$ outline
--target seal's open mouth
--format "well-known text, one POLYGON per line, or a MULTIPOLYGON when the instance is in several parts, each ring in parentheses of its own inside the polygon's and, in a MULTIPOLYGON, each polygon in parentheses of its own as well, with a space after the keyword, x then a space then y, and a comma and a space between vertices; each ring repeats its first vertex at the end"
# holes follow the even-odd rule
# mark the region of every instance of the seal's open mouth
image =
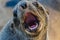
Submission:
POLYGON ((32 12, 28 12, 26 13, 25 14, 24 20, 25 26, 25 28, 29 30, 29 31, 33 31, 37 29, 39 22, 36 16, 31 13, 32 12))

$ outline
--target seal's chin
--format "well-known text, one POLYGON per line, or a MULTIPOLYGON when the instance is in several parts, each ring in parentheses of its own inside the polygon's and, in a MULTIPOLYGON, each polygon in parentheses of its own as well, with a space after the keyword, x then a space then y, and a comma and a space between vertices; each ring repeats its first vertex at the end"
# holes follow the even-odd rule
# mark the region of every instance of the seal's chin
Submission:
POLYGON ((27 29, 27 31, 34 32, 36 32, 37 28, 38 28, 39 22, 36 16, 34 15, 30 12, 26 12, 24 16, 24 19, 25 29, 27 29))

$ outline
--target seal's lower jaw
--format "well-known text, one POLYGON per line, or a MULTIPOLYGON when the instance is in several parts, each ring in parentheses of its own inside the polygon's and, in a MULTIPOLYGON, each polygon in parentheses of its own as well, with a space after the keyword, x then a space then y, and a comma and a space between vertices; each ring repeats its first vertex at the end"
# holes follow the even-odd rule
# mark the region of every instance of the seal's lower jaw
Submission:
POLYGON ((26 33, 30 35, 36 35, 38 32, 39 24, 39 20, 37 19, 37 15, 36 17, 32 12, 26 12, 24 15, 24 28, 26 33))

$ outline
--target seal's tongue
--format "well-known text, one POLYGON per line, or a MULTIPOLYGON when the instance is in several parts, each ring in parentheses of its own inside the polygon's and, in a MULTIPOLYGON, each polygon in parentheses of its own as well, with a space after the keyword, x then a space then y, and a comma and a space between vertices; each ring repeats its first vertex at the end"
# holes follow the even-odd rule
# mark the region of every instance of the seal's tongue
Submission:
POLYGON ((27 27, 31 30, 33 30, 37 28, 37 22, 36 24, 37 20, 34 15, 30 12, 26 12, 28 13, 25 13, 24 22, 29 26, 27 27))

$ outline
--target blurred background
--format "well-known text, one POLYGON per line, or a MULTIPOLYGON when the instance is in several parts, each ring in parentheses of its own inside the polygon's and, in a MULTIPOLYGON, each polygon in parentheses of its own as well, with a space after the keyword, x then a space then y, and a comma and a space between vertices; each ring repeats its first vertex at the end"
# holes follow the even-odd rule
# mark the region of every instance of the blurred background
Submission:
POLYGON ((12 16, 12 8, 9 8, 5 7, 5 5, 8 0, 0 0, 0 31, 3 27, 8 21, 12 16))
MULTIPOLYGON (((40 4, 43 4, 46 9, 48 10, 49 14, 49 20, 48 23, 49 21, 48 32, 48 40, 60 40, 60 0, 38 0, 42 3, 40 4)), ((13 7, 21 0, 0 0, 0 32, 3 27, 8 21, 9 19, 10 21, 10 17, 11 18, 13 13, 12 12, 13 7), (12 3, 13 3, 13 4, 12 5, 12 3)))

